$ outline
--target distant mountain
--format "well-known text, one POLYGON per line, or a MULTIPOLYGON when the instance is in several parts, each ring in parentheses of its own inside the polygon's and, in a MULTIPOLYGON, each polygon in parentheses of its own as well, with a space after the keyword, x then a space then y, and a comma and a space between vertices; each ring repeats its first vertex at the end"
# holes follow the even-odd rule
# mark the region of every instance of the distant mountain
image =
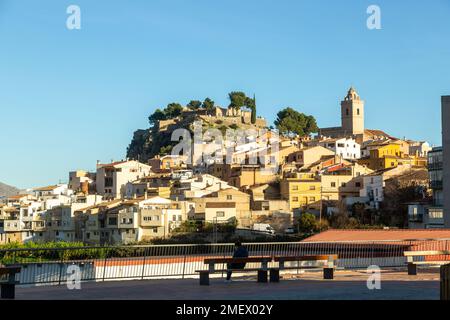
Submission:
POLYGON ((6 184, 0 182, 0 197, 7 197, 9 196, 18 194, 20 191, 20 190, 12 186, 10 186, 6 184))

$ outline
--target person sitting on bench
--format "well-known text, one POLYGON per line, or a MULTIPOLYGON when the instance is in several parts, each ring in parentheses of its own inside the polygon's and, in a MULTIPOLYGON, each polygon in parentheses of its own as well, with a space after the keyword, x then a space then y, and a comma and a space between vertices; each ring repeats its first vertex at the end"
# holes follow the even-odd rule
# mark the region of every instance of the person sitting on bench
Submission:
MULTIPOLYGON (((233 255, 233 258, 247 258, 248 256, 248 251, 244 245, 243 247, 242 242, 238 241, 234 244, 236 248, 233 255)), ((226 281, 231 281, 232 270, 229 269, 244 269, 246 263, 230 263, 228 264, 227 265, 227 276, 226 281)))

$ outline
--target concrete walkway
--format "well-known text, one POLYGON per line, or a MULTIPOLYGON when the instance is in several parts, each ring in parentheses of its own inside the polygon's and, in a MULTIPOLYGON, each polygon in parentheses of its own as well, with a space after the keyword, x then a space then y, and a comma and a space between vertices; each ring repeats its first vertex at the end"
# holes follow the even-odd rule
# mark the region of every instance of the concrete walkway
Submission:
POLYGON ((366 285, 367 275, 363 272, 353 272, 342 271, 336 273, 335 280, 321 280, 321 273, 307 273, 296 276, 285 276, 280 283, 273 283, 261 284, 256 282, 254 278, 239 278, 230 283, 226 283, 221 279, 211 279, 211 286, 199 286, 197 279, 122 281, 100 282, 101 283, 87 282, 81 284, 81 290, 68 290, 66 286, 17 287, 16 292, 16 299, 49 299, 54 300, 71 299, 129 299, 138 300, 142 299, 185 300, 189 299, 198 300, 206 299, 211 300, 238 300, 242 299, 257 300, 266 300, 293 299, 297 300, 320 299, 332 300, 337 299, 363 300, 378 299, 390 300, 395 299, 439 299, 439 274, 435 272, 426 272, 415 276, 407 276, 404 271, 400 272, 382 272, 381 290, 369 290, 366 285))

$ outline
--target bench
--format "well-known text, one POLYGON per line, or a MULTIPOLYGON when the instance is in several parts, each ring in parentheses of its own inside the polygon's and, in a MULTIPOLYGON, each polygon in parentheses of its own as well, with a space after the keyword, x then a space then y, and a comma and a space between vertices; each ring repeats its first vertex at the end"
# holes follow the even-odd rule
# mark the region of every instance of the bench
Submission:
POLYGON ((196 270, 199 274, 200 285, 209 285, 209 275, 215 273, 220 273, 229 271, 250 272, 257 272, 258 276, 258 282, 267 282, 268 268, 268 263, 272 261, 272 257, 249 257, 247 258, 210 258, 204 260, 204 264, 208 264, 208 270, 196 270), (234 269, 216 269, 215 266, 217 264, 229 264, 232 263, 260 263, 260 268, 234 269))
POLYGON ((438 265, 446 264, 450 263, 450 261, 428 260, 420 261, 416 261, 415 262, 414 257, 424 257, 435 256, 450 255, 450 251, 444 251, 405 251, 403 255, 407 257, 407 265, 408 275, 417 275, 417 265, 431 264, 438 265))
POLYGON ((317 268, 317 266, 298 266, 286 267, 284 262, 291 262, 314 261, 327 261, 326 265, 323 268, 323 279, 334 279, 334 270, 335 262, 338 258, 338 255, 333 254, 331 255, 314 255, 292 256, 275 256, 273 261, 278 262, 278 268, 270 268, 270 282, 279 282, 279 271, 281 270, 300 269, 317 268))
POLYGON ((15 266, 1 266, 0 269, 0 277, 6 275, 8 276, 6 281, 0 280, 1 299, 14 299, 15 297, 15 285, 19 283, 19 282, 15 280, 16 273, 20 273, 21 269, 21 267, 15 266))

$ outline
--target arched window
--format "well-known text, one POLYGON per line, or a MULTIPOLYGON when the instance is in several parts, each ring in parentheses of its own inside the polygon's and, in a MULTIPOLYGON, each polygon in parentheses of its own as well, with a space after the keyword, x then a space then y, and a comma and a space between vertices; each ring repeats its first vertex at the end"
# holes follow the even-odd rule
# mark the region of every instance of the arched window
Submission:
POLYGON ((347 117, 349 114, 349 109, 347 107, 346 112, 347 117))
POLYGON ((357 111, 357 115, 360 115, 360 109, 358 107, 357 111))

